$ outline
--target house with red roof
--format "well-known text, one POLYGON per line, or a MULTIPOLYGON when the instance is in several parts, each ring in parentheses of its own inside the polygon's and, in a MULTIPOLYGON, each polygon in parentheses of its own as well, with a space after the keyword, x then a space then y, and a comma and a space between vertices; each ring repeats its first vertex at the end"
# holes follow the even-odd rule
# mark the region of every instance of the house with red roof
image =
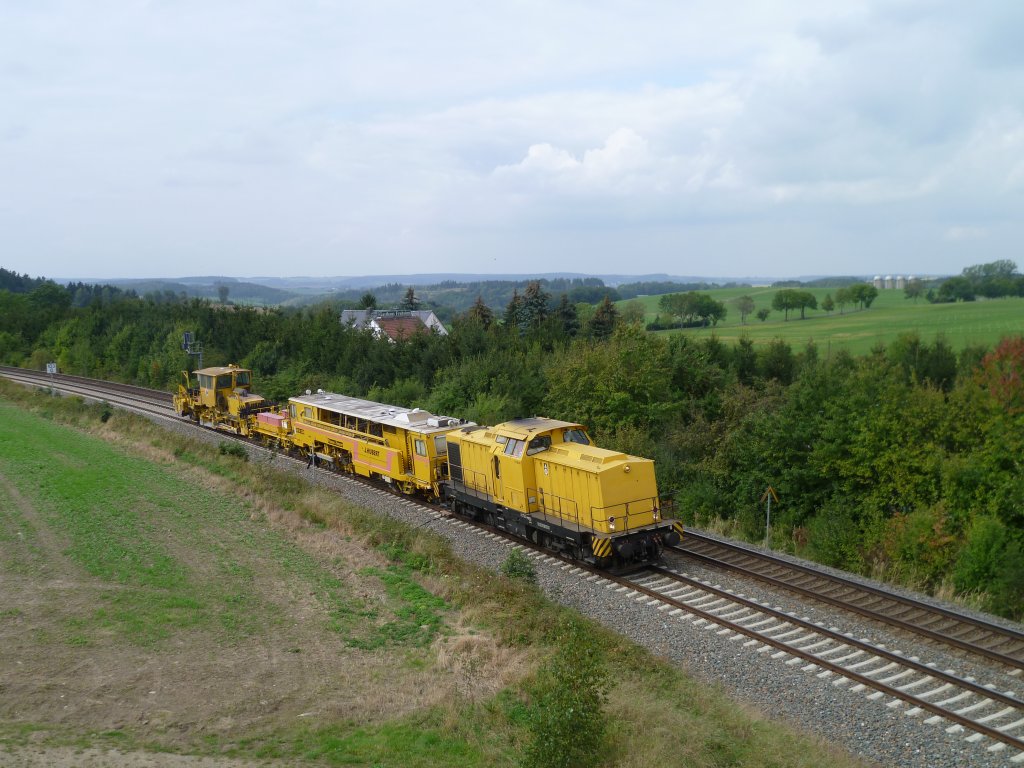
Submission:
POLYGON ((431 310, 382 310, 369 309, 365 310, 342 310, 340 320, 343 325, 347 324, 358 330, 369 329, 378 337, 385 337, 394 342, 410 338, 417 333, 437 332, 441 335, 448 335, 447 330, 431 310))

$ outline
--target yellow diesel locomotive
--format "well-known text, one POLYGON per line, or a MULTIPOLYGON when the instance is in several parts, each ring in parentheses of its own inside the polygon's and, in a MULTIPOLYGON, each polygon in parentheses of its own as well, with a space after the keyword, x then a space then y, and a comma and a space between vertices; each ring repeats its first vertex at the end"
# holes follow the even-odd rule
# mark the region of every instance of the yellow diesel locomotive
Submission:
POLYGON ((663 547, 679 543, 683 523, 664 517, 664 505, 657 492, 653 461, 594 446, 583 425, 544 418, 524 418, 489 427, 470 425, 455 430, 447 436, 449 479, 444 488, 446 501, 454 512, 479 519, 552 550, 561 551, 602 568, 615 568, 659 559, 663 547))

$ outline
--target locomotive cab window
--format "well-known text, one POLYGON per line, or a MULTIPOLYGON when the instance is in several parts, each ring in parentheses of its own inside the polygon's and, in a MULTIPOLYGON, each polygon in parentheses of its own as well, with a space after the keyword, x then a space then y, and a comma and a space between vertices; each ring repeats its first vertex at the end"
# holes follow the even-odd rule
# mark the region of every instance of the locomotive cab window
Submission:
POLYGON ((567 443, 576 443, 584 445, 590 445, 591 443, 585 432, 581 429, 567 429, 563 434, 563 440, 567 443))
POLYGON ((551 438, 547 434, 533 438, 529 443, 526 452, 528 456, 538 453, 550 448, 551 444, 551 438))
POLYGON ((509 439, 504 450, 505 455, 513 456, 515 458, 520 458, 522 455, 525 441, 516 439, 509 439))
POLYGON ((443 456, 447 453, 447 447, 446 436, 442 435, 439 435, 434 437, 436 455, 443 456))
POLYGON ((421 439, 415 439, 414 441, 415 451, 417 455, 422 456, 427 456, 426 445, 425 441, 421 439))
POLYGON ((216 377, 216 388, 219 389, 232 388, 232 378, 231 374, 223 374, 216 377))
POLYGON ((249 371, 237 371, 235 375, 235 382, 236 386, 241 387, 246 387, 250 385, 250 375, 249 371))

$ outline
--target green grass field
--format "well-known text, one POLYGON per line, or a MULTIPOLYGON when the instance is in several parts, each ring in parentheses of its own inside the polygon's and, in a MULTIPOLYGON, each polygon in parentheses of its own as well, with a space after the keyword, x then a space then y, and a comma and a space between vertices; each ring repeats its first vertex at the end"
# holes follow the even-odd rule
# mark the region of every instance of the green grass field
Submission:
MULTIPOLYGON (((771 307, 772 298, 779 289, 765 287, 720 289, 707 292, 713 298, 726 304, 729 316, 715 328, 669 330, 661 333, 685 333, 701 339, 713 335, 730 345, 746 334, 755 344, 765 344, 776 338, 785 339, 795 350, 813 340, 821 352, 843 349, 855 355, 867 353, 879 342, 887 344, 902 334, 916 333, 929 344, 941 334, 956 351, 972 345, 992 346, 1005 336, 1024 334, 1024 298, 1011 298, 952 304, 930 304, 922 298, 916 301, 906 299, 902 290, 881 290, 870 309, 856 312, 849 307, 841 314, 837 307, 832 313, 809 309, 804 320, 799 320, 799 312, 791 312, 787 323, 782 313, 774 310, 766 321, 759 321, 752 313, 742 325, 739 311, 733 302, 738 297, 748 295, 755 300, 756 310, 771 307)), ((646 310, 646 321, 651 322, 658 314, 659 296, 639 297, 646 310)), ((835 297, 836 288, 811 288, 820 305, 827 293, 835 297)))

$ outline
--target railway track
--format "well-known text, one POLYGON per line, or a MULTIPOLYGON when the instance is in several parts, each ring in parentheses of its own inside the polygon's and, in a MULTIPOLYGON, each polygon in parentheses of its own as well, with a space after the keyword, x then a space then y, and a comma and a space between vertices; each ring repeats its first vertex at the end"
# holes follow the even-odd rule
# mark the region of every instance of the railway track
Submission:
POLYGON ((1018 676, 1024 671, 1024 633, 987 621, 835 575, 813 567, 792 562, 767 553, 688 530, 685 540, 673 550, 700 562, 736 573, 864 617, 891 627, 923 637, 931 641, 994 661, 1009 668, 1008 674, 1018 676))
POLYGON ((4 366, 0 366, 0 376, 25 385, 57 390, 99 402, 105 402, 143 414, 171 418, 175 417, 172 405, 173 401, 171 394, 164 391, 111 382, 61 374, 47 374, 42 372, 4 366))
POLYGON ((756 654, 767 654, 789 665, 802 665, 802 670, 837 687, 848 685, 853 693, 872 688, 869 699, 891 699, 884 704, 891 708, 906 706, 905 715, 924 718, 924 724, 944 727, 948 733, 972 732, 965 737, 968 742, 981 743, 990 751, 1017 750, 1009 759, 1010 764, 1024 764, 1024 702, 1011 691, 1000 691, 996 688, 936 667, 854 636, 692 578, 670 569, 652 568, 640 574, 624 577, 592 576, 609 579, 608 586, 671 615, 704 626, 742 644, 756 654))

